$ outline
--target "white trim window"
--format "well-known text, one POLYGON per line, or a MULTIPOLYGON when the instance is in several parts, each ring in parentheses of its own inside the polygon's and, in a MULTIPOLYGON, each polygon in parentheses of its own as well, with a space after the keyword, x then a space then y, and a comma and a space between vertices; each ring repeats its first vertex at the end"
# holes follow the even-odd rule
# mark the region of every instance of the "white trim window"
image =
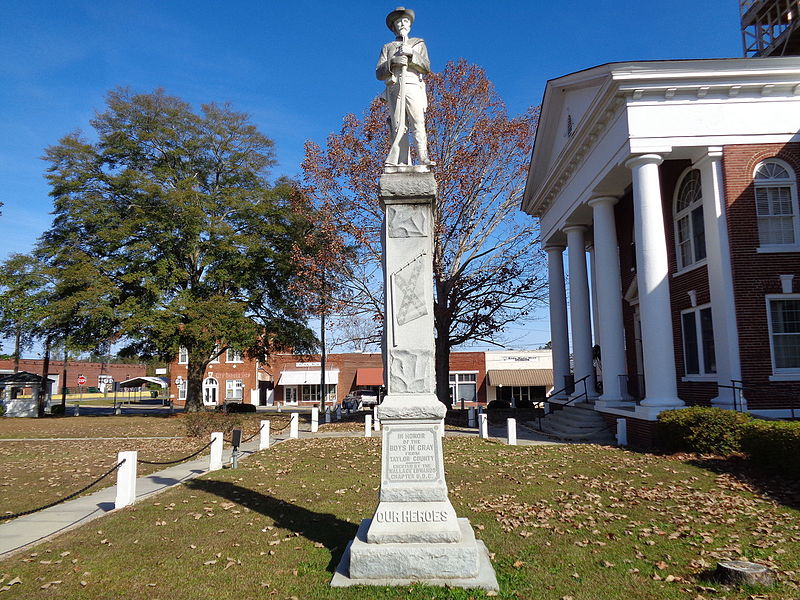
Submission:
POLYGON ((178 390, 178 399, 186 401, 187 396, 187 380, 181 380, 177 386, 178 390))
POLYGON ((243 396, 243 381, 240 379, 230 379, 226 381, 226 401, 242 402, 243 396))
POLYGON ((178 358, 178 364, 188 364, 188 352, 187 348, 183 347, 179 347, 178 358))
POLYGON ((699 169, 690 169, 683 174, 679 181, 674 202, 674 231, 678 271, 686 269, 705 260, 706 256, 706 248, 702 194, 701 175, 699 169))
POLYGON ((462 401, 472 403, 477 401, 477 372, 449 372, 450 392, 454 406, 461 403, 462 401))
POLYGON ((210 359, 209 363, 212 364, 220 363, 220 355, 221 357, 220 349, 220 345, 216 343, 213 350, 210 355, 210 359))
POLYGON ((692 308, 681 312, 681 318, 685 373, 688 379, 716 375, 717 370, 716 363, 712 313, 710 304, 692 308))
POLYGON ((754 180, 756 208, 760 246, 786 250, 787 246, 796 247, 800 238, 798 227, 798 205, 796 179, 795 174, 788 164, 777 159, 770 159, 760 163, 756 168, 753 176, 754 180))
POLYGON ((800 379, 800 294, 783 294, 778 296, 767 296, 767 303, 768 320, 773 371, 775 375, 789 375, 793 379, 800 379))
POLYGON ((243 363, 243 353, 241 350, 237 350, 232 348, 228 348, 226 356, 226 363, 243 363))

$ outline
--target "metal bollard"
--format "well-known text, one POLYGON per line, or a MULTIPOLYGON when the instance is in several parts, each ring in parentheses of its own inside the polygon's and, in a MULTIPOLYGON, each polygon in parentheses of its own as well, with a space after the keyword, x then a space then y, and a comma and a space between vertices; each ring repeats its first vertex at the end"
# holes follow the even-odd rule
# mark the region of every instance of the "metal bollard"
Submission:
POLYGON ((341 405, 337 405, 335 416, 337 421, 341 421, 342 417, 341 405))
POLYGON ((371 437, 372 423, 372 415, 368 414, 365 417, 365 437, 371 437))
POLYGON ((468 410, 468 427, 475 427, 477 426, 476 419, 476 411, 475 407, 470 407, 468 410))
POLYGON ((293 439, 299 438, 299 414, 295 412, 291 413, 290 428, 290 433, 289 437, 293 439))
POLYGON ((318 432, 319 422, 319 411, 318 407, 312 407, 311 412, 311 432, 314 433, 318 432))
POLYGON ((513 418, 507 418, 507 445, 517 445, 517 437, 516 420, 513 418))
POLYGON ((269 449, 270 443, 270 420, 262 420, 261 423, 260 435, 259 444, 259 450, 269 449))
POLYGON ((223 432, 213 432, 211 435, 211 439, 212 443, 210 447, 209 471, 214 471, 222 468, 223 438, 223 432))
POLYGON ((230 463, 232 468, 234 469, 238 467, 239 448, 241 444, 242 434, 242 429, 233 429, 232 432, 232 442, 231 459, 230 463))
POLYGON ((115 509, 134 504, 136 493, 137 451, 125 451, 118 453, 118 462, 125 461, 117 470, 117 481, 115 503, 115 509))
POLYGON ((488 416, 484 413, 479 413, 479 431, 481 439, 488 439, 488 416))

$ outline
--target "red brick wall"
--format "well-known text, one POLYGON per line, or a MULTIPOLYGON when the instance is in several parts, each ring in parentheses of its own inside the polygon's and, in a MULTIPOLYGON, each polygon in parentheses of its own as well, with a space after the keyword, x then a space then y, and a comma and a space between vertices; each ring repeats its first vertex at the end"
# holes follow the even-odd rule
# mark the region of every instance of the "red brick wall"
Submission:
POLYGON ((477 371, 477 381, 476 385, 477 391, 477 401, 480 403, 486 403, 486 375, 485 354, 482 352, 456 352, 450 354, 449 363, 450 372, 463 371, 477 371))
MULTIPOLYGON (((82 374, 87 380, 86 387, 98 387, 98 375, 111 375, 115 381, 119 382, 132 378, 146 375, 146 365, 137 363, 133 364, 105 363, 77 361, 68 361, 67 368, 66 386, 70 388, 77 388, 77 377, 82 374)), ((40 375, 42 371, 43 359, 21 359, 18 369, 40 375)), ((49 364, 49 374, 61 376, 63 368, 63 361, 57 360, 51 360, 49 364)), ((0 360, 0 370, 13 370, 14 360, 0 360)), ((63 386, 65 382, 59 381, 59 385, 63 386)), ((53 393, 61 393, 60 388, 53 393)))
MULTIPOLYGON (((774 157, 782 159, 794 168, 796 175, 800 175, 800 143, 784 144, 727 145, 723 150, 723 164, 735 301, 736 306, 742 376, 745 383, 756 387, 746 393, 750 409, 779 408, 786 405, 786 396, 800 396, 800 383, 769 383, 769 377, 772 373, 770 345, 765 295, 781 293, 779 274, 795 274, 800 280, 800 253, 780 253, 760 254, 755 250, 759 246, 754 190, 752 176, 755 166, 763 160, 774 157)), ((800 282, 796 278, 794 291, 800 291, 800 282)))
POLYGON ((626 418, 627 439, 629 447, 646 450, 650 450, 656 448, 656 437, 657 423, 653 421, 648 421, 626 417, 622 417, 613 414, 601 413, 613 435, 617 432, 617 418, 626 418))
MULTIPOLYGON (((227 381, 239 379, 243 384, 243 402, 250 403, 250 390, 257 389, 256 370, 256 362, 246 358, 241 363, 227 362, 227 351, 218 357, 220 363, 212 363, 207 366, 206 377, 214 377, 218 382, 218 400, 221 404, 225 399, 227 381)), ((183 405, 183 401, 177 401, 178 393, 175 381, 178 376, 185 380, 187 376, 187 365, 174 362, 170 366, 170 393, 176 400, 176 405, 183 405)))

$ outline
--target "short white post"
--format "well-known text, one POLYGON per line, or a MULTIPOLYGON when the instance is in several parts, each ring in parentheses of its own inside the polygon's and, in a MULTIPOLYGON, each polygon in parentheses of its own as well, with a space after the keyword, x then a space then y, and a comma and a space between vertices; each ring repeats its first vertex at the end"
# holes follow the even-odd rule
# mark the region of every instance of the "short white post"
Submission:
POLYGON ((290 433, 289 437, 293 439, 299 438, 299 413, 293 412, 291 413, 290 428, 290 433))
POLYGON ((115 504, 115 509, 134 504, 136 493, 137 461, 137 451, 125 451, 118 453, 118 462, 125 461, 117 470, 117 480, 115 504))
POLYGON ((211 435, 211 439, 209 471, 214 471, 222 468, 223 438, 223 432, 213 432, 211 435))
POLYGON ((628 446, 627 435, 627 420, 624 418, 617 418, 616 423, 617 423, 616 440, 618 446, 628 446))
POLYGON ((365 437, 371 437, 372 421, 372 415, 368 414, 365 417, 365 437))
POLYGON ((114 414, 117 415, 121 415, 122 413, 121 408, 121 404, 119 404, 115 406, 115 410, 114 414))
POLYGON ((341 421, 342 417, 342 414, 341 405, 337 405, 335 416, 337 421, 341 421))
POLYGON ((507 445, 517 445, 517 439, 516 420, 513 418, 507 418, 507 445))
POLYGON ((326 408, 324 414, 324 420, 326 424, 330 424, 331 422, 331 412, 330 408, 326 408))
POLYGON ((376 431, 380 431, 380 420, 378 416, 378 409, 377 405, 373 407, 373 422, 374 430, 376 431))
POLYGON ((74 416, 80 416, 80 406, 78 402, 76 402, 74 406, 74 416))
POLYGON ((311 412, 311 432, 314 433, 318 432, 319 424, 319 407, 312 407, 311 412))
POLYGON ((488 439, 488 416, 484 413, 479 413, 479 432, 481 439, 488 439))
POLYGON ((262 420, 261 425, 259 443, 259 450, 269 449, 270 444, 270 420, 262 420))
POLYGON ((282 406, 280 402, 277 402, 277 411, 278 413, 282 412, 282 406))
POLYGON ((477 426, 476 419, 476 411, 475 407, 470 407, 468 410, 468 427, 472 428, 477 426))
POLYGON ((446 419, 442 418, 440 424, 439 433, 442 438, 445 436, 445 420, 446 419))

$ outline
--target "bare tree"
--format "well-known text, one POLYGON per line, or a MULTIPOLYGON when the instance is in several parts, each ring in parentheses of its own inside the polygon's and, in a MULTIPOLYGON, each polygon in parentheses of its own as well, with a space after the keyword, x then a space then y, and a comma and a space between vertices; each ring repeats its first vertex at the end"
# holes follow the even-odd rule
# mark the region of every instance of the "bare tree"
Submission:
MULTIPOLYGON (((481 68, 462 60, 446 64, 444 71, 427 78, 429 109, 426 117, 431 158, 436 161, 435 173, 438 189, 434 228, 434 311, 436 335, 436 388, 439 399, 449 404, 449 354, 452 347, 470 342, 498 343, 506 326, 525 317, 545 300, 546 286, 536 224, 517 209, 524 185, 538 111, 536 107, 515 118, 509 118, 503 102, 481 68)), ((389 144, 385 110, 378 99, 371 103, 362 119, 347 115, 340 133, 329 136, 325 148, 307 142, 304 166, 306 193, 326 212, 353 247, 356 255, 349 269, 347 290, 351 312, 381 313, 383 304, 380 272, 382 212, 378 197, 378 181, 389 144)))

